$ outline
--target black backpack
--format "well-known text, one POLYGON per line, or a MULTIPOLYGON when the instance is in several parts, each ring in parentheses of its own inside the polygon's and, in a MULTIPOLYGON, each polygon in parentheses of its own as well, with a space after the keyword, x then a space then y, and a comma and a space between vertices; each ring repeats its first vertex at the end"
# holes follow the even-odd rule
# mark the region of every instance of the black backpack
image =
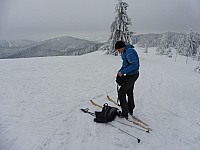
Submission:
POLYGON ((120 113, 119 109, 114 107, 108 106, 108 105, 106 102, 103 106, 102 111, 100 112, 95 112, 96 119, 95 117, 94 120, 94 121, 98 123, 105 123, 113 121, 117 115, 121 114, 120 113))

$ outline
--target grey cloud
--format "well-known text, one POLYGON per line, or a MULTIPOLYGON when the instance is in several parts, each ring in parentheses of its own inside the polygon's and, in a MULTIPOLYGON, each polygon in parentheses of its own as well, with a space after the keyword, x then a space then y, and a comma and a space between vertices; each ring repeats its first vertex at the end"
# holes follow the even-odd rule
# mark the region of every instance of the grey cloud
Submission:
MULTIPOLYGON (((115 18, 114 10, 117 0, 53 0, 0 0, 0 39, 11 38, 19 38, 23 37, 31 39, 36 37, 45 38, 51 35, 61 34, 66 34, 74 32, 109 32, 110 25, 115 18)), ((191 27, 195 31, 200 31, 200 19, 199 21, 200 10, 198 7, 200 4, 199 0, 159 0, 125 0, 129 5, 128 14, 134 24, 129 28, 137 33, 152 32, 162 32, 169 31, 188 32, 191 27)))

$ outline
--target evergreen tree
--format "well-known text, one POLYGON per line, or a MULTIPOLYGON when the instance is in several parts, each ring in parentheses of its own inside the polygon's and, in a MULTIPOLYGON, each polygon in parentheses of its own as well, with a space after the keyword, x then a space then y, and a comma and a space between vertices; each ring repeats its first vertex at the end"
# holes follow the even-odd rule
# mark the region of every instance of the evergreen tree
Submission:
POLYGON ((111 34, 108 41, 110 43, 110 47, 108 51, 108 54, 118 55, 118 53, 115 49, 115 44, 118 40, 122 40, 126 42, 124 43, 130 43, 131 45, 131 37, 133 33, 134 32, 129 31, 128 26, 129 25, 131 25, 131 20, 128 16, 126 11, 127 11, 128 4, 126 2, 122 2, 122 0, 119 0, 118 4, 116 6, 116 15, 115 19, 111 25, 110 30, 111 30, 111 34))
POLYGON ((198 43, 197 38, 197 33, 194 33, 191 28, 190 33, 188 36, 189 47, 188 51, 188 55, 193 56, 195 56, 197 52, 198 43))
POLYGON ((156 51, 157 54, 164 55, 166 53, 166 49, 169 48, 169 43, 168 36, 165 32, 165 34, 163 34, 160 40, 160 42, 156 51))
POLYGON ((200 73, 200 45, 197 49, 196 60, 197 58, 198 63, 196 67, 195 66, 194 71, 200 73))
POLYGON ((196 59, 199 61, 200 64, 200 45, 197 49, 196 59))
POLYGON ((185 33, 181 33, 179 34, 178 34, 174 37, 175 49, 177 49, 177 53, 179 54, 186 55, 187 53, 187 42, 188 44, 187 35, 185 33))

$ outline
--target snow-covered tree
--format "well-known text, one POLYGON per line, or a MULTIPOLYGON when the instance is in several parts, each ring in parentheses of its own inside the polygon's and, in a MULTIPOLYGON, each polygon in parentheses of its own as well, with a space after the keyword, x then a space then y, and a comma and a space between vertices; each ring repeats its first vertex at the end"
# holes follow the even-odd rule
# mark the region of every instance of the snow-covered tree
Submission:
POLYGON ((187 60, 189 56, 193 56, 191 57, 195 58, 199 57, 197 55, 198 51, 197 49, 200 45, 200 34, 198 33, 192 32, 192 29, 189 34, 185 33, 180 33, 168 32, 160 34, 150 34, 134 35, 132 39, 135 45, 136 44, 140 47, 145 48, 146 45, 148 45, 148 47, 157 47, 157 51, 156 54, 163 55, 169 55, 169 53, 171 58, 171 56, 169 48, 172 47, 176 49, 176 54, 175 61, 178 54, 186 56, 188 56, 187 58, 187 60))
POLYGON ((163 55, 167 52, 165 52, 168 47, 169 49, 169 44, 168 35, 167 34, 163 34, 160 40, 160 43, 159 44, 156 53, 157 51, 157 54, 163 55))
POLYGON ((188 40, 189 44, 188 47, 189 45, 188 54, 188 55, 193 56, 195 56, 197 52, 198 42, 197 37, 197 33, 194 33, 192 30, 191 28, 190 33, 188 36, 188 40))
POLYGON ((199 61, 200 64, 200 45, 197 49, 196 59, 199 61))
POLYGON ((188 41, 187 36, 185 33, 178 33, 180 34, 176 34, 173 38, 174 44, 174 48, 177 49, 177 54, 187 55, 187 49, 188 49, 187 45, 188 41))
POLYGON ((144 53, 148 54, 148 45, 146 43, 144 53))
POLYGON ((198 64, 197 65, 194 69, 194 71, 200 73, 200 45, 197 49, 196 59, 198 60, 198 64))
POLYGON ((109 51, 110 47, 110 44, 107 43, 103 45, 99 48, 99 50, 104 51, 109 51))
POLYGON ((137 46, 145 48, 147 44, 148 47, 157 47, 159 43, 161 36, 161 34, 156 34, 150 33, 150 34, 134 35, 132 38, 133 43, 136 44, 137 44, 137 46))
POLYGON ((111 30, 111 34, 108 41, 110 44, 110 49, 108 50, 108 54, 110 54, 117 55, 118 53, 115 49, 115 44, 118 40, 122 40, 126 42, 124 43, 131 43, 131 37, 133 33, 134 32, 129 31, 128 26, 129 25, 131 25, 131 20, 128 16, 127 13, 127 9, 128 5, 127 3, 122 1, 123 0, 118 0, 118 2, 116 6, 116 15, 115 19, 111 25, 110 30, 111 30))

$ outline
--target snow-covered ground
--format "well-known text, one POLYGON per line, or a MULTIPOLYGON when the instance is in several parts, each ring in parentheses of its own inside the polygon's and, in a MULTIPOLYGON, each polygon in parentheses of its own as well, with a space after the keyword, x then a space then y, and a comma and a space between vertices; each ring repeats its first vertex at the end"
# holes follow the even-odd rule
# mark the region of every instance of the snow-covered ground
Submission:
POLYGON ((96 52, 81 56, 75 56, 36 58, 22 59, 0 60, 0 150, 99 150, 135 150, 198 150, 200 146, 200 74, 194 72, 193 70, 197 63, 190 58, 186 65, 186 57, 178 56, 176 63, 173 58, 155 55, 155 49, 151 48, 148 55, 142 53, 142 48, 138 48, 141 63, 140 76, 135 86, 135 94, 136 108, 134 112, 135 115, 149 124, 153 131, 148 134, 135 128, 125 126, 116 122, 112 122, 112 124, 140 138, 142 142, 138 144, 135 139, 112 127, 106 124, 98 124, 93 121, 93 117, 80 111, 80 108, 88 108, 92 111, 99 111, 101 110, 90 104, 89 100, 93 99, 101 105, 107 102, 106 96, 107 94, 116 99, 117 96, 115 78, 117 72, 121 65, 121 58, 112 56, 103 55, 103 52, 96 52))

